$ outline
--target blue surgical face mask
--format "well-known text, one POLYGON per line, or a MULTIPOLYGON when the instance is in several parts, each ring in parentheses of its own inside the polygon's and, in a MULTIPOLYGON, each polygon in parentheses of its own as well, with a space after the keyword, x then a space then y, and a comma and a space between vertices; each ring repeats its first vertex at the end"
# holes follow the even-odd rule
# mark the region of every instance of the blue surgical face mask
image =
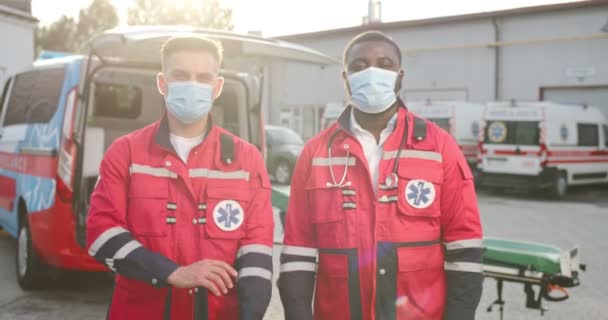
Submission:
POLYGON ((173 82, 168 84, 168 90, 165 98, 167 109, 173 116, 182 122, 188 124, 195 122, 201 119, 210 112, 213 102, 213 87, 209 85, 203 84, 196 82, 173 82))
POLYGON ((362 112, 371 114, 380 113, 386 110, 395 103, 397 96, 395 92, 395 87, 398 73, 393 71, 373 67, 369 67, 361 71, 348 75, 348 81, 351 92, 351 103, 362 112))

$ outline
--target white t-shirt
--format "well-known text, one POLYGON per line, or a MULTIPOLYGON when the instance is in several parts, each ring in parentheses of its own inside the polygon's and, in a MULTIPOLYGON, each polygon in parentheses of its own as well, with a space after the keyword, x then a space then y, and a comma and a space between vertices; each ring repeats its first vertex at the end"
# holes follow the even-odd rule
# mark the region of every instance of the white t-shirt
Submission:
POLYGON ((367 160, 374 189, 374 191, 377 191, 378 178, 379 174, 379 165, 383 155, 384 145, 385 142, 395 128, 397 117, 397 113, 391 118, 387 124, 387 127, 381 132, 379 142, 377 142, 374 136, 369 132, 361 127, 357 122, 353 110, 351 114, 350 128, 352 133, 361 145, 367 160))
POLYGON ((193 148, 202 142, 204 135, 199 136, 191 138, 187 138, 175 135, 171 133, 170 136, 170 141, 174 148, 177 153, 184 163, 186 163, 190 152, 193 148))

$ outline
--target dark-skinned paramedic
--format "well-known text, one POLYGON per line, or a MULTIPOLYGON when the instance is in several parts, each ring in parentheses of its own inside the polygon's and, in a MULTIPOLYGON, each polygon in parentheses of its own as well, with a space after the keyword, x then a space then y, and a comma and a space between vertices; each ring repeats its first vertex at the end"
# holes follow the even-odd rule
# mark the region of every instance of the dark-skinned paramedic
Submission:
POLYGON ((222 44, 202 37, 175 37, 166 41, 162 48, 162 72, 157 75, 158 89, 165 99, 166 111, 161 120, 118 139, 108 148, 100 167, 100 177, 91 199, 87 227, 87 238, 91 255, 117 273, 114 291, 109 311, 109 319, 180 319, 262 319, 271 295, 273 224, 269 182, 262 157, 256 148, 213 123, 209 111, 221 92, 224 80, 219 74, 222 58, 222 44))
POLYGON ((399 96, 404 74, 399 46, 391 38, 380 32, 370 31, 353 38, 345 49, 343 78, 350 103, 337 122, 307 143, 296 165, 286 218, 285 238, 281 256, 279 288, 287 319, 359 320, 428 319, 474 319, 482 288, 482 232, 472 176, 464 156, 452 137, 437 126, 410 113, 399 96))

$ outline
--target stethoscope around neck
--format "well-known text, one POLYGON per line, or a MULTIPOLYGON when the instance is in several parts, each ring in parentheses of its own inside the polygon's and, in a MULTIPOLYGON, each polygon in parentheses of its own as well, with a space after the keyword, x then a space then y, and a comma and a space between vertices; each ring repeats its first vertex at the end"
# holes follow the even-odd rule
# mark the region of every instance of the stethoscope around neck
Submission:
MULTIPOLYGON (((328 153, 329 169, 332 182, 327 181, 326 186, 329 188, 344 188, 352 185, 352 181, 346 181, 349 164, 350 152, 348 145, 345 145, 346 154, 343 173, 339 181, 337 181, 334 171, 332 153, 332 145, 335 138, 340 131, 340 129, 336 129, 332 134, 328 142, 328 153)), ((402 150, 406 143, 408 135, 409 114, 406 114, 404 131, 398 149, 392 173, 386 177, 385 184, 387 188, 394 188, 398 182, 398 178, 397 171, 402 150)), ((418 140, 421 140, 425 137, 423 137, 418 140)))

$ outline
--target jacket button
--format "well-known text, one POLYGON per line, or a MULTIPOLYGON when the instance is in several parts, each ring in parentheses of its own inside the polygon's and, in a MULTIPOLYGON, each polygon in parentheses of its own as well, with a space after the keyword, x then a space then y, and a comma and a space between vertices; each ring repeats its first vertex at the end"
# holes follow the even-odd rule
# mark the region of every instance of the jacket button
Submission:
POLYGON ((192 224, 196 225, 198 223, 197 219, 193 219, 192 222, 192 224))
POLYGON ((165 160, 165 166, 170 167, 171 166, 171 162, 167 160, 166 162, 165 160))
POLYGON ((380 201, 385 202, 389 201, 388 200, 388 197, 385 195, 381 197, 380 200, 380 201))
POLYGON ((379 271, 380 275, 385 275, 386 274, 386 270, 383 268, 382 267, 379 271))
POLYGON ((193 291, 191 288, 189 291, 188 289, 188 294, 191 295, 192 295, 193 291))
POLYGON ((151 281, 153 285, 156 285, 158 282, 159 281, 155 278, 154 277, 151 281))

